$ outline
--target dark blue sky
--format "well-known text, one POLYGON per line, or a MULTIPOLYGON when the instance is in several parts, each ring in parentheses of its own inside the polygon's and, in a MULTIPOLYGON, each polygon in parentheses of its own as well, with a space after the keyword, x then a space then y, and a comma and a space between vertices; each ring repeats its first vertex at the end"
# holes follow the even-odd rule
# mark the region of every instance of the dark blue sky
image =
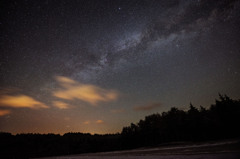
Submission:
POLYGON ((235 99, 240 97, 240 10, 240 1, 215 0, 211 1, 205 0, 124 0, 120 1, 114 0, 81 0, 77 1, 73 0, 20 1, 2 0, 0 6, 0 25, 1 29, 0 37, 0 130, 15 133, 27 132, 42 133, 63 133, 73 131, 96 133, 111 133, 121 131, 122 127, 139 120, 150 114, 169 110, 172 106, 187 110, 191 101, 195 107, 203 106, 208 107, 213 103, 220 93, 226 94, 235 99))

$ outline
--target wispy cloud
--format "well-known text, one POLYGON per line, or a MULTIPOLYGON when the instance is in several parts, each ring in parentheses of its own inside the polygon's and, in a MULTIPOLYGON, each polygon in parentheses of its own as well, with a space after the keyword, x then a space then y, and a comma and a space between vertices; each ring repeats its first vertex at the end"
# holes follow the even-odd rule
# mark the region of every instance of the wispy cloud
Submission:
POLYGON ((138 106, 134 107, 134 110, 137 111, 148 111, 156 108, 161 106, 161 103, 151 103, 151 104, 140 106, 138 106))
POLYGON ((60 101, 53 101, 53 106, 54 106, 60 109, 69 109, 70 107, 70 105, 64 102, 60 101))
POLYGON ((38 101, 31 97, 24 95, 1 95, 0 98, 0 106, 4 107, 21 108, 29 108, 34 109, 45 108, 49 108, 48 106, 43 103, 38 101))
POLYGON ((83 124, 87 125, 91 123, 90 121, 87 121, 83 122, 83 124))
POLYGON ((86 120, 88 121, 84 121, 83 123, 84 125, 95 124, 93 123, 97 124, 101 124, 105 122, 102 120, 98 120, 94 121, 86 120))
POLYGON ((10 114, 12 112, 9 110, 0 110, 0 116, 4 116, 10 114))
POLYGON ((97 120, 96 123, 99 124, 101 124, 105 122, 102 120, 97 120))
POLYGON ((110 90, 101 88, 94 85, 88 84, 83 84, 66 77, 61 76, 57 76, 56 79, 62 88, 59 90, 53 92, 53 96, 63 99, 68 100, 72 100, 77 99, 91 104, 94 105, 98 104, 100 102, 107 102, 115 100, 119 97, 118 92, 114 90, 110 90))

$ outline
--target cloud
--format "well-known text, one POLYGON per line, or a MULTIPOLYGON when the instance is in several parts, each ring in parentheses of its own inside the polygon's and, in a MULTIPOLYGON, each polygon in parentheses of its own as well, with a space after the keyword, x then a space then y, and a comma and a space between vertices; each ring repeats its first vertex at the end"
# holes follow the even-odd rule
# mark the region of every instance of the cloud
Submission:
POLYGON ((58 101, 53 101, 53 106, 54 106, 60 109, 69 109, 70 106, 68 106, 70 105, 64 102, 58 101))
POLYGON ((10 114, 12 112, 9 110, 0 110, 0 116, 4 116, 10 114))
POLYGON ((90 121, 87 121, 83 122, 83 124, 87 125, 91 123, 90 121))
POLYGON ((109 90, 98 87, 94 85, 88 84, 83 84, 66 77, 61 76, 57 76, 56 79, 62 88, 59 90, 53 92, 53 96, 63 99, 68 100, 72 100, 76 99, 81 100, 90 104, 95 105, 100 102, 107 102, 116 100, 118 97, 119 96, 117 91, 113 90, 109 90))
POLYGON ((151 104, 140 106, 138 106, 134 107, 134 110, 139 111, 148 111, 156 108, 161 106, 161 103, 151 103, 151 104))
MULTIPOLYGON (((88 125, 95 122, 92 121, 92 122, 88 120, 83 122, 84 125, 88 125)), ((96 120, 95 123, 97 124, 101 124, 105 122, 102 120, 96 120)))
POLYGON ((69 78, 62 76, 56 76, 56 80, 60 83, 61 86, 65 87, 65 88, 70 86, 73 85, 77 84, 77 82, 69 78))
POLYGON ((105 121, 101 120, 97 120, 96 122, 97 124, 101 124, 105 121))
POLYGON ((24 95, 1 95, 0 98, 0 106, 6 107, 19 108, 29 108, 34 109, 45 108, 49 108, 48 106, 43 103, 36 100, 31 97, 24 95))

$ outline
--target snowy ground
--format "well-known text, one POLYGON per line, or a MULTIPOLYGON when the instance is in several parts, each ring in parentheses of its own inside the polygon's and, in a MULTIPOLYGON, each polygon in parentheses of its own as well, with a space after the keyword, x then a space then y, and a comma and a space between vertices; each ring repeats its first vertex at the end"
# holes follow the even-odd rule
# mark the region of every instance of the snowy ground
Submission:
POLYGON ((41 158, 44 159, 106 159, 161 159, 240 159, 240 141, 238 140, 231 140, 233 141, 228 141, 216 142, 192 144, 188 143, 189 144, 183 143, 178 143, 162 146, 164 145, 154 148, 144 148, 131 150, 96 153, 83 154, 77 155, 65 156, 51 157, 41 158))

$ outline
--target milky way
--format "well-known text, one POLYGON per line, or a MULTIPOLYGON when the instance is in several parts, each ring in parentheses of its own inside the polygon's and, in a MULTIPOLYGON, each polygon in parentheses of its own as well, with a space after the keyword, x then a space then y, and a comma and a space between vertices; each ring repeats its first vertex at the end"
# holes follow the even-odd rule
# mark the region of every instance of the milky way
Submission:
POLYGON ((25 1, 3 0, 1 2, 0 65, 0 131, 6 131, 14 133, 29 132, 49 133, 47 132, 62 133, 73 131, 96 133, 111 133, 121 131, 122 127, 138 120, 149 114, 166 111, 174 106, 183 109, 188 108, 190 101, 197 107, 201 105, 208 108, 220 92, 239 99, 240 93, 240 16, 239 12, 240 2, 236 0, 227 1, 223 0, 210 1, 204 0, 141 0, 117 1, 103 0, 69 1, 65 0, 25 1))

